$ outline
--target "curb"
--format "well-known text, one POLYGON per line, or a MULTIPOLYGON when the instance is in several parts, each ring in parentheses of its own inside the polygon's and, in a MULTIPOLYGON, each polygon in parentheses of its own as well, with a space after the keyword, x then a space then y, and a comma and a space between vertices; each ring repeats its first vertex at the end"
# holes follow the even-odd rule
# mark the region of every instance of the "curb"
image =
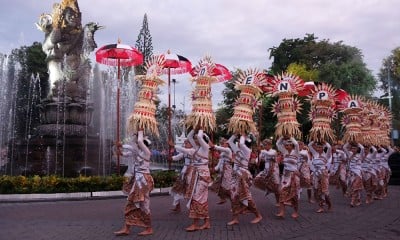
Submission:
MULTIPOLYGON (((36 194, 0 194, 0 203, 7 203, 40 202, 74 200, 76 201, 81 200, 96 200, 114 198, 124 198, 127 196, 121 191, 107 191, 105 192, 85 192, 63 193, 36 194)), ((161 188, 153 189, 149 196, 157 196, 168 195, 171 188, 170 187, 166 188, 161 188)))

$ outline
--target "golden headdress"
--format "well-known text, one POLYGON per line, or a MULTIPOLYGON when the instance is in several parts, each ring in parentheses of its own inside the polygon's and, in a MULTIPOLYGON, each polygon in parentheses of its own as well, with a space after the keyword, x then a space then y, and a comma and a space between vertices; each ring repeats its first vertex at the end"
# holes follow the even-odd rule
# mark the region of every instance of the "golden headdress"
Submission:
POLYGON ((356 142, 361 143, 363 139, 362 135, 361 126, 361 112, 363 109, 363 102, 361 97, 354 95, 349 95, 342 100, 339 107, 344 114, 344 115, 341 121, 342 125, 345 126, 345 132, 343 138, 343 142, 356 142))
POLYGON ((303 89, 303 81, 299 77, 294 75, 290 73, 283 73, 280 75, 274 76, 274 79, 269 81, 267 85, 264 88, 267 93, 271 96, 278 96, 278 101, 273 104, 273 108, 272 112, 277 116, 278 122, 276 125, 275 136, 278 138, 285 135, 292 136, 297 138, 301 138, 301 132, 299 126, 301 125, 297 122, 296 114, 301 111, 301 103, 294 95, 298 94, 299 91, 303 89))
POLYGON ((201 127, 205 131, 210 131, 215 129, 216 125, 216 119, 214 113, 212 109, 212 103, 211 99, 212 95, 211 90, 211 84, 217 82, 217 78, 213 76, 213 72, 216 64, 212 61, 210 56, 207 56, 202 59, 199 62, 194 68, 192 82, 194 82, 195 86, 192 92, 192 112, 188 115, 186 119, 186 123, 187 127, 194 127, 192 128, 201 127))
POLYGON ((159 134, 156 120, 155 115, 156 109, 155 100, 157 100, 157 93, 158 87, 165 83, 160 77, 165 61, 164 56, 160 55, 158 56, 152 56, 146 63, 145 70, 146 68, 146 75, 140 75, 136 76, 137 80, 141 81, 141 88, 138 95, 138 101, 135 103, 133 112, 129 117, 127 126, 129 131, 136 132, 140 129, 142 129, 158 136, 159 134))
POLYGON ((240 94, 238 99, 237 99, 234 107, 234 111, 233 115, 230 119, 228 127, 228 131, 235 133, 250 132, 257 132, 257 130, 253 118, 254 111, 258 104, 258 98, 261 92, 259 86, 265 79, 265 73, 260 72, 256 69, 250 69, 239 73, 238 79, 235 83, 235 89, 240 90, 240 94))
POLYGON ((335 90, 332 86, 325 83, 320 83, 322 84, 317 84, 310 94, 308 98, 311 104, 309 115, 309 118, 312 123, 312 127, 308 137, 310 141, 321 142, 326 141, 330 142, 334 142, 336 138, 334 133, 331 127, 332 120, 336 117, 335 104, 335 90))

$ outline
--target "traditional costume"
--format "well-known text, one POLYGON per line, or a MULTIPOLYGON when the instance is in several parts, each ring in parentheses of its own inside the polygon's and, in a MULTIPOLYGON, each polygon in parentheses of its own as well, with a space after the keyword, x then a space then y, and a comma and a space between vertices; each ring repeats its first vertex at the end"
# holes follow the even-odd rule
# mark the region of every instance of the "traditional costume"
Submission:
MULTIPOLYGON (((159 76, 162 72, 164 66, 165 60, 163 56, 153 56, 150 60, 146 62, 146 75, 139 75, 135 78, 142 83, 139 93, 139 100, 134 104, 134 109, 127 122, 127 128, 129 133, 133 135, 138 133, 137 146, 139 150, 137 157, 132 159, 134 166, 132 176, 127 186, 124 186, 125 191, 129 193, 127 204, 125 208, 125 226, 119 231, 115 232, 116 235, 125 235, 129 234, 129 228, 133 225, 147 228, 138 235, 148 235, 154 233, 151 226, 150 203, 150 193, 153 189, 154 185, 152 177, 150 173, 150 162, 151 152, 148 147, 150 140, 144 138, 144 130, 151 134, 158 135, 158 130, 157 123, 155 116, 156 105, 155 104, 158 87, 163 81, 159 76)), ((133 150, 137 147, 132 146, 133 150)))
POLYGON ((264 169, 255 177, 254 182, 255 187, 265 191, 267 195, 270 193, 274 193, 277 203, 279 203, 279 189, 280 179, 279 168, 276 157, 277 157, 277 151, 271 147, 273 141, 269 140, 264 140, 265 148, 261 150, 259 160, 264 163, 264 169))
MULTIPOLYGON (((187 187, 193 174, 193 157, 189 154, 181 152, 179 152, 180 148, 176 149, 179 153, 172 157, 172 161, 178 161, 183 159, 184 160, 184 164, 179 175, 173 185, 170 191, 170 195, 173 196, 173 204, 174 208, 171 210, 175 211, 179 211, 180 209, 180 200, 184 199, 185 197, 187 198, 189 194, 187 191, 187 187)), ((193 148, 188 139, 187 141, 187 138, 184 142, 184 146, 182 146, 186 149, 190 149, 193 148)))
POLYGON ((347 192, 351 199, 351 204, 350 202, 351 207, 359 206, 361 203, 361 191, 363 188, 362 175, 362 171, 361 167, 364 156, 364 148, 361 144, 353 145, 351 146, 348 142, 342 147, 347 156, 348 160, 348 166, 347 179, 346 177, 347 183, 347 192))
POLYGON ((130 226, 137 226, 147 228, 139 235, 147 235, 152 234, 150 204, 150 193, 153 189, 154 185, 153 179, 150 173, 150 160, 151 152, 148 147, 150 140, 144 138, 143 131, 138 131, 137 143, 134 139, 130 146, 125 145, 123 156, 130 156, 133 163, 128 166, 128 170, 125 174, 128 178, 123 187, 123 192, 128 195, 124 213, 125 219, 123 229, 114 233, 117 235, 128 235, 130 226))
POLYGON ((332 205, 329 194, 329 181, 328 164, 332 156, 332 152, 330 144, 326 142, 325 144, 317 143, 311 141, 308 145, 312 155, 313 177, 313 185, 314 193, 315 197, 318 202, 319 206, 318 213, 320 213, 324 211, 323 207, 326 203, 328 207, 328 210, 330 210, 332 205), (319 145, 317 150, 315 145, 319 145), (325 153, 324 148, 327 148, 326 152, 325 153))
POLYGON ((235 83, 235 89, 240 91, 239 96, 235 103, 233 116, 230 119, 228 126, 228 131, 233 133, 228 142, 233 152, 234 158, 231 193, 231 198, 233 218, 228 224, 229 225, 239 224, 238 216, 247 212, 253 212, 256 217, 252 221, 252 223, 258 223, 262 218, 261 214, 258 211, 254 202, 249 188, 252 184, 253 177, 248 168, 252 150, 250 147, 255 141, 247 134, 251 132, 254 133, 257 131, 253 118, 254 111, 258 103, 257 99, 261 92, 260 85, 265 79, 265 74, 264 74, 256 69, 249 69, 239 73, 238 79, 235 83), (234 142, 238 134, 240 134, 238 145, 234 142))
POLYGON ((292 137, 289 139, 285 139, 281 136, 276 143, 278 150, 282 153, 283 157, 283 161, 284 167, 281 179, 279 196, 280 212, 276 215, 279 217, 283 217, 285 213, 285 205, 290 205, 294 208, 294 212, 292 215, 293 219, 298 217, 298 195, 300 188, 300 175, 298 170, 299 146, 297 141, 292 137))
POLYGON ((230 194, 232 185, 232 181, 233 161, 232 150, 228 147, 222 145, 228 144, 226 139, 221 140, 222 146, 214 145, 214 149, 219 152, 219 160, 217 165, 216 165, 214 170, 218 173, 217 179, 214 182, 212 187, 219 197, 221 201, 220 200, 219 204, 225 203, 226 199, 230 199, 230 194))

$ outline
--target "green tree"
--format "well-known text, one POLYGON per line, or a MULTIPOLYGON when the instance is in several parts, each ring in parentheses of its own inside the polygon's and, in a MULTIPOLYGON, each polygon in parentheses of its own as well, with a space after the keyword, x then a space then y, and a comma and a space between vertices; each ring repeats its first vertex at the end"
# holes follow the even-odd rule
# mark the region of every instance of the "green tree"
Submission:
POLYGON ((353 94, 367 96, 371 96, 375 88, 376 82, 370 70, 366 68, 361 51, 357 48, 343 44, 341 41, 332 43, 327 40, 317 41, 317 38, 312 34, 308 34, 302 39, 283 39, 279 46, 270 48, 270 59, 273 58, 273 62, 271 68, 272 72, 277 73, 287 71, 291 64, 297 64, 303 68, 305 72, 316 73, 317 77, 314 81, 321 82, 326 82, 339 89, 343 89, 353 94))
POLYGON ((289 65, 287 71, 292 73, 298 76, 305 81, 313 81, 319 78, 318 77, 319 72, 316 70, 308 70, 305 64, 304 64, 293 63, 289 65))
POLYGON ((15 116, 15 137, 20 138, 25 138, 33 133, 35 127, 40 124, 39 107, 41 96, 46 96, 49 88, 48 78, 47 65, 45 60, 46 56, 42 49, 41 43, 35 42, 30 46, 24 46, 18 49, 11 50, 10 61, 19 64, 20 70, 14 79, 9 79, 10 82, 16 80, 15 103, 15 108, 11 110, 13 111, 15 116))
MULTIPOLYGON (((145 63, 153 54, 152 38, 150 32, 148 24, 147 14, 145 14, 143 20, 142 27, 138 36, 135 47, 143 54, 144 62, 145 63)), ((135 67, 136 74, 145 74, 144 64, 139 66, 135 67)))
POLYGON ((389 103, 390 102, 394 120, 393 122, 394 126, 393 125, 394 129, 400 129, 400 115, 399 111, 393 111, 395 109, 400 109, 400 46, 391 51, 391 55, 383 59, 381 68, 378 74, 378 78, 381 84, 380 88, 384 93, 380 102, 390 108, 389 103), (389 101, 389 94, 388 94, 390 90, 391 98, 389 101))

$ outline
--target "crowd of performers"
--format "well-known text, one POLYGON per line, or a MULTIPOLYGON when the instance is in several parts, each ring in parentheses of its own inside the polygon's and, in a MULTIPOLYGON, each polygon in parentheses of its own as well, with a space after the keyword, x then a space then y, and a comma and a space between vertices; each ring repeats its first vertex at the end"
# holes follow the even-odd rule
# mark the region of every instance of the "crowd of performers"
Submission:
MULTIPOLYGON (((171 210, 177 212, 181 210, 181 202, 185 201, 192 223, 185 231, 193 231, 211 228, 208 206, 208 197, 209 191, 215 192, 220 199, 217 204, 231 203, 232 219, 226 225, 234 225, 239 223, 239 215, 249 213, 254 214, 254 219, 250 222, 257 223, 262 220, 262 216, 253 199, 250 189, 251 185, 274 195, 278 209, 275 215, 279 217, 285 217, 285 207, 293 207, 292 218, 299 218, 299 199, 303 188, 307 193, 307 198, 310 203, 318 202, 317 213, 331 210, 333 205, 329 195, 329 186, 333 185, 342 191, 344 197, 348 198, 351 207, 358 207, 362 202, 361 195, 365 196, 365 203, 369 204, 375 200, 381 200, 388 196, 388 184, 391 172, 388 163, 388 158, 395 150, 389 146, 366 146, 354 142, 342 144, 336 143, 332 146, 327 142, 310 142, 306 145, 292 137, 286 136, 280 137, 276 142, 276 150, 271 139, 266 139, 262 141, 260 149, 257 153, 257 164, 262 166, 254 175, 250 173, 249 168, 250 155, 255 144, 254 139, 247 134, 238 135, 234 134, 229 139, 221 138, 218 144, 214 144, 202 129, 192 130, 189 133, 182 146, 169 142, 179 154, 172 157, 172 161, 183 161, 184 165, 180 173, 170 191, 173 201, 173 206, 171 210), (218 163, 210 170, 212 152, 218 152, 218 163), (211 172, 217 173, 213 178, 211 172)), ((134 164, 130 165, 125 175, 130 180, 124 183, 123 190, 128 196, 125 211, 125 222, 123 228, 114 234, 118 235, 127 235, 130 231, 130 226, 137 226, 146 228, 138 235, 145 235, 152 234, 150 207, 150 193, 153 189, 154 184, 150 172, 150 140, 143 136, 143 131, 139 131, 132 139, 130 143, 123 145, 123 151, 119 153, 134 159, 134 164)))
MULTIPOLYGON (((342 122, 347 129, 341 142, 337 141, 330 126, 336 106, 335 101, 337 94, 331 86, 322 84, 310 93, 312 127, 308 134, 308 144, 298 141, 303 138, 296 117, 301 105, 293 95, 305 86, 298 77, 289 74, 283 74, 267 81, 263 73, 253 69, 241 73, 235 86, 241 95, 236 99, 233 116, 229 119, 228 130, 229 137, 220 139, 214 143, 206 133, 213 134, 216 128, 216 123, 211 106, 211 83, 217 81, 213 74, 216 66, 208 56, 193 69, 196 86, 192 96, 192 111, 187 117, 185 123, 189 131, 183 146, 177 145, 170 139, 168 143, 178 154, 171 157, 170 161, 183 161, 184 165, 170 192, 173 198, 173 211, 178 212, 181 208, 181 202, 185 203, 192 223, 184 229, 190 232, 211 228, 209 209, 209 191, 215 191, 219 198, 219 205, 230 201, 231 218, 226 225, 239 225, 239 216, 249 213, 254 214, 253 224, 259 223, 263 218, 253 199, 251 191, 252 186, 273 194, 276 201, 277 210, 276 217, 284 218, 287 206, 293 208, 290 216, 296 220, 299 216, 299 199, 303 188, 307 193, 307 198, 310 203, 317 203, 316 212, 320 213, 332 210, 334 204, 330 199, 329 186, 334 185, 341 189, 344 196, 348 198, 351 207, 358 207, 362 202, 362 191, 365 191, 365 203, 369 204, 376 199, 384 199, 388 194, 388 183, 391 172, 388 163, 388 158, 395 151, 390 146, 387 135, 389 128, 387 111, 374 103, 349 96, 341 100, 345 116, 342 122), (273 105, 273 112, 278 116, 278 122, 275 127, 275 143, 270 139, 264 139, 258 147, 255 136, 258 132, 252 118, 260 91, 269 92, 272 96, 278 96, 279 100, 273 105), (218 152, 218 163, 214 166, 212 158, 218 152), (376 135, 385 140, 381 143, 376 142, 376 135), (368 119, 368 123, 363 123, 362 119, 368 119), (365 118, 361 117, 361 113, 365 113, 365 118), (362 103, 369 107, 362 108, 362 103)), ((145 132, 158 136, 154 97, 157 87, 163 82, 157 75, 162 71, 164 60, 160 58, 155 58, 147 64, 147 74, 136 77, 143 82, 138 101, 135 105, 134 111, 128 120, 128 129, 132 135, 130 143, 116 146, 116 154, 130 158, 123 191, 128 195, 124 213, 124 226, 114 234, 119 236, 129 234, 132 225, 145 228, 139 235, 149 235, 153 233, 150 209, 150 193, 153 189, 154 183, 150 173, 151 141, 145 136, 145 132)))

